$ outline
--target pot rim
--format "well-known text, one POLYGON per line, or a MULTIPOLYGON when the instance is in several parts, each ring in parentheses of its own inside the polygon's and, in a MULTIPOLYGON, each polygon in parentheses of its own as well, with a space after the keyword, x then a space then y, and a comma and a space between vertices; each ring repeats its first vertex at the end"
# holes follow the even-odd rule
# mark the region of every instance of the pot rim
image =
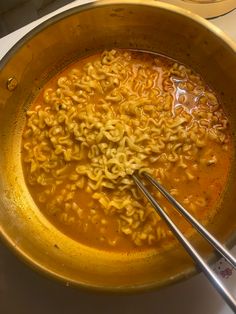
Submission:
MULTIPOLYGON (((35 27, 26 34, 10 48, 0 61, 0 72, 15 53, 20 48, 36 35, 50 26, 65 18, 74 14, 90 10, 94 8, 115 5, 129 5, 146 6, 155 8, 159 8, 173 12, 186 17, 200 24, 211 32, 217 37, 223 41, 232 49, 236 56, 236 43, 221 30, 210 22, 190 11, 168 3, 158 2, 160 1, 147 0, 144 2, 141 0, 94 0, 91 2, 76 6, 55 15, 44 21, 35 27)), ((30 257, 25 251, 20 249, 8 235, 4 231, 2 226, 0 226, 0 237, 3 241, 21 260, 41 274, 45 275, 47 277, 56 279, 62 283, 66 283, 68 285, 79 287, 85 290, 91 290, 99 292, 120 293, 134 293, 153 290, 159 288, 190 278, 200 272, 193 266, 183 272, 167 280, 160 282, 155 282, 142 285, 133 285, 127 287, 123 286, 119 287, 105 287, 98 285, 80 283, 75 280, 74 281, 49 269, 42 264, 30 257)), ((236 230, 224 244, 231 249, 236 242, 236 230)), ((206 261, 211 264, 217 260, 217 256, 212 253, 206 261)))

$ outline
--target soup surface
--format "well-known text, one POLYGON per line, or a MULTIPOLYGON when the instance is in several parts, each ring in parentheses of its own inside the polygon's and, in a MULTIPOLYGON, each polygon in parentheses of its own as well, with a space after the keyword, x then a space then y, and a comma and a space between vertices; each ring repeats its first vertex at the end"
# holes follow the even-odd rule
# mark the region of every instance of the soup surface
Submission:
MULTIPOLYGON (((144 170, 157 178, 199 221, 206 223, 215 215, 220 197, 226 182, 231 158, 231 139, 227 118, 213 91, 206 85, 201 77, 189 68, 169 58, 150 53, 124 50, 111 50, 80 60, 63 71, 49 81, 32 104, 28 111, 22 141, 22 161, 26 183, 34 200, 41 210, 62 232, 86 245, 103 249, 125 251, 139 248, 143 250, 154 246, 160 248, 173 242, 173 236, 165 224, 151 206, 138 191, 130 175, 135 171, 141 174, 144 170)), ((185 234, 189 235, 192 230, 163 199, 159 192, 153 190, 153 194, 179 224, 185 234)))

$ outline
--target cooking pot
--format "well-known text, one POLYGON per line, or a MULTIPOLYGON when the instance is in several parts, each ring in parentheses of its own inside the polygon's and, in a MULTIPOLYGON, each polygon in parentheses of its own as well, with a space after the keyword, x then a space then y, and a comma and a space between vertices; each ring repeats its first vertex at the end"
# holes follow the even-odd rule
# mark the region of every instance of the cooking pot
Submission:
MULTIPOLYGON (((24 180, 21 162, 21 138, 25 120, 25 113, 31 101, 46 81, 69 63, 83 56, 114 47, 151 51, 166 55, 191 67, 203 76, 208 84, 216 91, 228 115, 232 131, 235 153, 236 119, 236 46, 224 33, 205 20, 189 12, 171 5, 152 1, 128 1, 100 1, 77 7, 62 13, 46 21, 34 29, 18 42, 7 54, 0 63, 0 229, 2 237, 11 248, 30 265, 43 272, 70 284, 74 284, 85 288, 109 291, 121 291, 130 292, 163 286, 187 277, 195 272, 195 266, 179 243, 159 251, 154 249, 144 252, 110 252, 88 247, 71 239, 58 230, 47 220, 37 207, 28 191, 24 180)), ((233 156, 231 171, 224 194, 219 204, 219 210, 207 227, 221 242, 230 246, 235 243, 236 225, 236 173, 235 156, 233 156)), ((210 259, 212 252, 200 237, 193 235, 191 241, 206 259, 210 259)))

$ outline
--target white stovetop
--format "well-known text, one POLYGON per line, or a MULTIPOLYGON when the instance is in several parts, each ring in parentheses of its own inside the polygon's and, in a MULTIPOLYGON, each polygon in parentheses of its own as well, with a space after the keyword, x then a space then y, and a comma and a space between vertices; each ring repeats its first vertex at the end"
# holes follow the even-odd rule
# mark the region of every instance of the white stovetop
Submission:
MULTIPOLYGON (((91 294, 60 285, 37 274, 29 269, 19 261, 4 247, 0 243, 0 314, 94 314, 152 314, 156 313, 165 314, 232 314, 232 312, 217 293, 211 286, 202 274, 194 277, 184 282, 168 287, 156 292, 127 296, 91 294)), ((29 31, 43 21, 60 12, 80 4, 90 2, 86 0, 77 0, 34 22, 0 39, 0 58, 22 37, 29 31)), ((213 268, 219 275, 225 285, 231 289, 236 297, 236 272, 231 269, 222 259, 213 268)), ((219 27, 223 30, 236 41, 236 9, 230 13, 222 17, 210 21, 219 27)), ((236 247, 231 251, 236 255, 236 247)))

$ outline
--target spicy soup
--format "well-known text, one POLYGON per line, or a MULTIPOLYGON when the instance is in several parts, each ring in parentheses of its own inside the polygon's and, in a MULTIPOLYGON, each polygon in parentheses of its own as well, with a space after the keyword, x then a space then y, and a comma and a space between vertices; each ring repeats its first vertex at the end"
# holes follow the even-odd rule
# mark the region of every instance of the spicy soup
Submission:
MULTIPOLYGON (((226 183, 231 159, 231 136, 227 118, 215 94, 199 75, 186 66, 166 57, 151 53, 125 50, 110 50, 82 59, 70 66, 53 78, 45 85, 28 110, 22 141, 22 161, 26 183, 36 204, 54 225, 67 235, 86 245, 107 250, 123 251, 140 249, 144 250, 154 246, 158 249, 173 242, 173 235, 158 215, 137 189, 130 175, 135 171, 141 174, 144 170, 157 178, 186 209, 201 222, 205 224, 216 214, 218 204, 226 183)), ((151 190, 162 206, 175 217, 183 232, 187 235, 191 234, 191 227, 172 209, 166 203, 158 191, 151 190)))

